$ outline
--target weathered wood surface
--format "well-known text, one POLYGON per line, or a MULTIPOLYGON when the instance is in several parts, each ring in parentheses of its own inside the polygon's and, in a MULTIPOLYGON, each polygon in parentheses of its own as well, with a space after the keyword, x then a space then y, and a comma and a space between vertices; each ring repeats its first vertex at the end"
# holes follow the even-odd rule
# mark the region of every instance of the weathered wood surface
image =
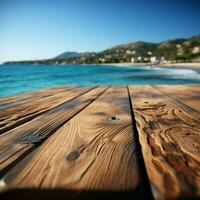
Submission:
POLYGON ((35 98, 34 95, 29 95, 29 99, 21 100, 17 102, 13 105, 7 106, 3 108, 0 108, 0 134, 5 132, 28 121, 53 108, 54 107, 58 106, 60 104, 64 103, 69 100, 79 96, 80 95, 93 88, 86 87, 74 88, 73 87, 60 91, 59 89, 57 93, 55 93, 55 90, 46 91, 38 92, 40 94, 36 94, 35 98))
POLYGON ((199 110, 200 104, 200 98, 199 87, 187 86, 130 86, 129 88, 135 115, 138 133, 146 168, 153 193, 156 199, 200 198, 200 114, 199 110))
POLYGON ((0 193, 0 199, 53 199, 57 198, 72 199, 100 199, 105 198, 126 199, 141 199, 148 190, 148 184, 144 187, 144 182, 149 182, 155 199, 175 199, 180 198, 191 199, 200 198, 200 85, 164 85, 158 86, 88 87, 60 87, 42 90, 20 95, 15 97, 0 98, 0 193), (140 141, 142 155, 138 147, 140 141), (141 155, 145 163, 141 162, 141 155), (144 176, 146 168, 147 177, 144 176))
POLYGON ((25 155, 31 150, 37 146, 38 144, 42 142, 52 134, 66 122, 88 105, 93 101, 107 89, 107 87, 98 87, 72 100, 58 106, 28 122, 5 133, 0 135, 0 175, 4 173, 17 162, 25 155))
POLYGON ((0 108, 10 107, 11 106, 22 103, 28 101, 36 99, 45 97, 65 91, 74 88, 72 87, 68 87, 65 86, 61 87, 55 87, 44 89, 38 90, 31 92, 27 93, 23 93, 19 94, 16 96, 1 97, 0 100, 0 108))
POLYGON ((186 104, 186 106, 189 106, 192 110, 193 108, 193 112, 200 112, 200 85, 178 85, 174 87, 173 85, 161 85, 159 86, 153 86, 156 88, 166 95, 169 96, 177 101, 183 103, 181 104, 186 104))
POLYGON ((1 178, 5 184, 6 189, 27 188, 58 188, 74 190, 93 190, 124 191, 126 197, 126 192, 130 192, 133 196, 140 198, 140 175, 138 167, 138 157, 135 139, 133 132, 131 113, 127 89, 126 87, 112 87, 99 97, 95 101, 65 124, 50 137, 5 175, 1 178))

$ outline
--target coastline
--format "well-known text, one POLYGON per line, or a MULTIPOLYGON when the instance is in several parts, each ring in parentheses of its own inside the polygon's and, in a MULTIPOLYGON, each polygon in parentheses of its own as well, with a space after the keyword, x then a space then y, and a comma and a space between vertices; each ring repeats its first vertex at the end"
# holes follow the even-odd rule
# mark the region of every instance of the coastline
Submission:
POLYGON ((169 64, 159 64, 155 66, 164 67, 182 67, 195 68, 199 68, 200 70, 200 63, 173 63, 169 64))
POLYGON ((163 64, 159 64, 143 63, 105 63, 101 65, 121 66, 121 67, 124 66, 124 67, 131 66, 152 66, 159 67, 157 66, 162 67, 177 67, 192 68, 196 68, 200 69, 200 63, 177 63, 163 64))
MULTIPOLYGON (((193 63, 189 62, 191 63, 177 63, 161 64, 144 63, 98 63, 82 64, 76 64, 79 65, 104 65, 111 66, 126 67, 131 66, 129 67, 134 66, 144 66, 161 67, 168 67, 187 68, 200 69, 200 62, 193 63)), ((69 64, 52 64, 55 65, 74 65, 74 63, 72 64, 67 63, 69 64)), ((3 65, 5 65, 5 63, 1 63, 0 66, 3 65)), ((44 65, 46 64, 41 64, 44 65)), ((33 65, 32 63, 31 65, 33 65)))

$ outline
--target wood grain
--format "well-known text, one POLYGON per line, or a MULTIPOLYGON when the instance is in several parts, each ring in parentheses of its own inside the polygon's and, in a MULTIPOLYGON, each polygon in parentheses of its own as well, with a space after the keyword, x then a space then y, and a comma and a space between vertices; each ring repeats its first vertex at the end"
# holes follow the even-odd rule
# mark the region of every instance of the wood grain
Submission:
POLYGON ((0 134, 5 132, 28 121, 53 108, 59 105, 88 91, 94 88, 95 87, 66 87, 65 90, 59 88, 52 90, 46 90, 42 92, 37 92, 39 93, 38 95, 35 91, 35 96, 31 94, 25 100, 17 102, 13 105, 5 108, 0 109, 0 134))
POLYGON ((200 85, 175 85, 177 86, 169 85, 161 85, 159 86, 153 86, 157 89, 168 96, 180 102, 189 106, 193 109, 193 112, 200 112, 200 85))
MULTIPOLYGON (((1 193, 0 199, 58 199, 106 199, 130 199, 134 198, 141 199, 143 191, 141 185, 141 176, 139 167, 137 141, 132 126, 131 111, 128 92, 126 87, 100 87, 95 88, 91 87, 57 87, 20 95, 15 97, 0 98, 0 124, 7 123, 9 130, 0 135, 0 189, 1 193), (15 126, 11 127, 13 122, 15 126)), ((200 198, 200 89, 199 85, 162 85, 158 86, 128 86, 137 126, 138 133, 148 177, 155 199, 196 199, 200 198)))
POLYGON ((15 96, 1 97, 0 100, 0 108, 3 108, 13 106, 21 103, 24 102, 28 101, 32 99, 32 100, 43 97, 49 96, 55 94, 59 92, 62 92, 68 90, 68 87, 64 86, 58 86, 60 87, 55 87, 47 88, 30 92, 26 93, 21 93, 15 96))
POLYGON ((169 90, 163 88, 168 88, 168 86, 160 86, 156 87, 148 86, 129 86, 130 92, 139 134, 139 138, 146 167, 151 186, 155 199, 173 199, 182 198, 187 199, 200 198, 200 116, 199 110, 200 100, 198 104, 199 94, 186 95, 188 91, 180 88, 176 90, 176 86, 169 86, 169 90), (193 97, 197 98, 192 102, 193 97), (165 92, 159 91, 157 88, 165 92), (163 94, 165 93, 169 93, 169 95, 163 94), (172 94, 175 98, 171 98, 172 94), (180 97, 180 101, 176 99, 180 97))
MULTIPOLYGON (((83 109, 87 106, 93 101, 107 89, 107 87, 98 87, 76 98, 66 102, 58 106, 28 122, 24 124, 1 135, 0 136, 0 174, 2 175, 20 160, 28 153, 34 148, 41 143, 52 134, 66 122, 83 109)), ((68 99, 68 97, 65 98, 68 99)))
MULTIPOLYGON (((4 116, 4 111, 8 113, 5 114, 9 115, 13 108, 13 112, 15 111, 14 109, 19 109, 20 111, 20 108, 31 102, 34 103, 35 100, 42 100, 59 93, 65 92, 71 89, 76 88, 74 87, 68 87, 62 88, 64 87, 59 88, 57 87, 55 88, 51 88, 40 90, 35 91, 27 93, 18 94, 17 96, 10 96, 8 97, 0 98, 0 108, 1 120, 4 116)), ((17 111, 19 110, 15 110, 17 111)))
POLYGON ((127 192, 131 192, 132 197, 136 197, 140 198, 140 192, 139 188, 140 182, 140 175, 138 167, 138 159, 137 148, 132 127, 132 121, 129 101, 126 87, 113 87, 108 90, 91 104, 75 116, 52 135, 41 145, 13 168, 2 178, 5 188, 9 190, 13 188, 17 189, 21 188, 58 189, 72 190, 81 191, 79 190, 90 191, 115 191, 116 193, 123 190, 125 198, 127 192))

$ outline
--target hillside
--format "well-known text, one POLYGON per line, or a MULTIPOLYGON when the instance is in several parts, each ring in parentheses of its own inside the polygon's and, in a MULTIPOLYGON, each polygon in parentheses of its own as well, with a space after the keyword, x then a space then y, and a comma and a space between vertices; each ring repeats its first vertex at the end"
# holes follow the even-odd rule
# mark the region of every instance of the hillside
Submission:
POLYGON ((94 63, 118 63, 122 62, 151 63, 160 63, 183 62, 200 62, 200 35, 199 35, 186 39, 178 39, 170 40, 159 43, 142 42, 142 41, 125 44, 118 45, 97 53, 93 52, 80 53, 74 52, 66 52, 52 59, 45 60, 31 61, 22 61, 17 63, 30 63, 41 64, 45 63, 54 64, 80 64, 89 63, 87 64, 94 63))
POLYGON ((74 52, 69 51, 65 52, 55 57, 55 59, 65 59, 73 57, 76 57, 80 54, 78 52, 74 52))
POLYGON ((163 62, 167 63, 168 62, 181 62, 188 61, 186 62, 196 61, 200 60, 200 35, 186 39, 177 39, 165 41, 160 43, 156 43, 142 42, 141 41, 132 43, 124 44, 112 47, 105 50, 94 55, 90 54, 88 55, 70 58, 62 61, 62 63, 109 63, 132 62, 159 62, 157 63, 163 62))

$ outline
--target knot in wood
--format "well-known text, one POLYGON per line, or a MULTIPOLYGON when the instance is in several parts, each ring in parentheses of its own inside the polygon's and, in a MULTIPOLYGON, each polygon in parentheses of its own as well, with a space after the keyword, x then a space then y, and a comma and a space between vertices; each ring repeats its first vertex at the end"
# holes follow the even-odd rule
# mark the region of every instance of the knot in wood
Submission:
POLYGON ((78 151, 75 151, 71 152, 71 153, 67 155, 66 159, 67 161, 71 161, 75 160, 80 156, 80 152, 78 151))
POLYGON ((115 116, 111 116, 107 119, 112 122, 116 122, 120 120, 119 117, 115 116))

